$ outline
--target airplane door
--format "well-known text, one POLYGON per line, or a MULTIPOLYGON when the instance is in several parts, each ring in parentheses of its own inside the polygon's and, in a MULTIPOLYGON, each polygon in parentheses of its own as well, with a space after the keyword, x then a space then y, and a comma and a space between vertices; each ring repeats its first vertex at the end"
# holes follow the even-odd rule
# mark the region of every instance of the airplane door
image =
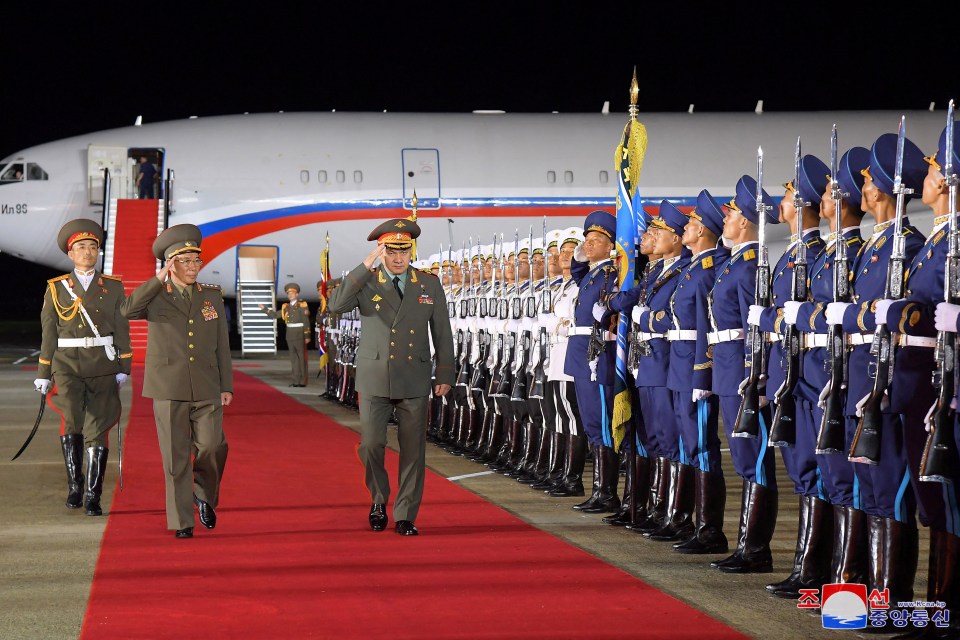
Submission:
POLYGON ((103 169, 109 169, 111 177, 112 198, 127 198, 127 182, 126 177, 129 172, 127 158, 127 148, 98 145, 90 144, 88 148, 88 173, 87 180, 88 200, 91 205, 103 205, 103 169))
POLYGON ((441 205, 439 154, 438 149, 408 148, 403 148, 402 153, 403 187, 403 207, 411 210, 413 193, 416 190, 418 209, 439 209, 441 205))

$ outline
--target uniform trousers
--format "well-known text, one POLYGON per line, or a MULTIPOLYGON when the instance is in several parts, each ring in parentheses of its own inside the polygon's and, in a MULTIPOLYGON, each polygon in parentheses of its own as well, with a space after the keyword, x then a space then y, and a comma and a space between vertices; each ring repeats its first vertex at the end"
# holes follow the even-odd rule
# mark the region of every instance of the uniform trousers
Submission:
POLYGON ((934 482, 919 482, 919 471, 928 435, 924 427, 925 416, 928 409, 923 408, 924 403, 918 403, 910 406, 903 416, 904 428, 903 439, 910 473, 911 485, 917 500, 919 519, 924 526, 947 532, 955 536, 960 535, 960 510, 957 503, 956 490, 953 485, 934 482))
POLYGON ((307 351, 303 331, 299 329, 287 332, 287 340, 290 356, 292 384, 298 384, 303 385, 307 383, 307 372, 306 355, 307 351))
MULTIPOLYGON (((853 463, 862 495, 862 508, 867 514, 898 521, 913 526, 915 522, 916 500, 911 486, 904 443, 903 421, 901 415, 884 413, 882 417, 879 465, 853 463)), ((855 433, 859 418, 851 417, 855 433)))
MULTIPOLYGON (((824 493, 827 499, 831 504, 849 507, 860 508, 861 503, 859 482, 854 472, 854 463, 850 463, 847 456, 851 442, 849 438, 845 438, 845 443, 842 453, 836 454, 816 454, 816 458, 824 493)), ((801 399, 798 403, 798 423, 801 415, 808 413, 818 436, 825 411, 816 404, 801 399)))
POLYGON ((721 395, 718 399, 733 463, 737 473, 744 479, 750 482, 762 485, 771 489, 776 489, 775 462, 773 452, 768 446, 769 437, 770 411, 769 405, 760 410, 759 433, 757 438, 732 437, 741 403, 740 395, 721 395))
MULTIPOLYGON (((795 432, 795 444, 791 447, 779 447, 788 474, 794 484, 794 492, 798 495, 809 497, 814 497, 824 500, 828 498, 822 482, 815 451, 819 422, 815 427, 813 416, 812 405, 797 396, 796 401, 795 432)), ((775 407, 772 402, 771 408, 775 407)))
POLYGON ((665 457, 674 461, 679 461, 679 434, 676 427, 676 419, 674 414, 672 393, 665 387, 637 387, 639 407, 643 420, 643 424, 638 426, 638 436, 642 447, 646 449, 648 457, 665 457))
POLYGON ((554 399, 554 406, 556 410, 556 418, 555 427, 558 432, 570 436, 582 436, 583 432, 574 382, 562 380, 549 380, 548 387, 551 391, 549 395, 554 399))
POLYGON ((694 403, 691 399, 691 391, 672 391, 674 410, 678 427, 681 463, 689 464, 706 473, 722 473, 721 463, 719 431, 719 403, 718 396, 714 395, 694 403))
POLYGON ((119 396, 119 388, 114 374, 94 377, 81 377, 62 372, 55 372, 53 378, 55 392, 50 398, 51 405, 62 416, 61 435, 83 434, 85 447, 107 446, 108 432, 119 420, 121 408, 119 396))
POLYGON ((579 410, 586 437, 591 446, 600 446, 613 447, 612 435, 610 426, 613 404, 613 398, 612 387, 582 378, 576 378, 574 382, 579 410))
POLYGON ((167 525, 169 529, 182 529, 194 526, 193 494, 215 508, 218 504, 220 485, 227 457, 228 447, 222 427, 223 407, 218 397, 214 400, 186 401, 154 399, 154 413, 165 476, 167 525))
POLYGON ((359 401, 361 418, 360 425, 361 440, 358 453, 365 470, 365 481, 374 504, 386 504, 390 495, 389 478, 384 466, 385 449, 387 438, 387 423, 394 409, 398 425, 399 461, 398 489, 393 511, 395 521, 415 521, 422 498, 424 485, 426 429, 428 397, 394 399, 362 393, 359 401))

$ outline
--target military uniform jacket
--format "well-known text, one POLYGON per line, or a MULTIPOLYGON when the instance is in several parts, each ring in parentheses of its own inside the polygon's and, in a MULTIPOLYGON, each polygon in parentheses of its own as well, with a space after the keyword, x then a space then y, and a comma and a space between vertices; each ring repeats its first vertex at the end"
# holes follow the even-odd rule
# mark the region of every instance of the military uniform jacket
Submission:
POLYGON ((58 372, 83 377, 94 377, 131 372, 132 352, 130 347, 129 324, 121 313, 121 307, 126 297, 121 279, 95 272, 88 289, 84 291, 75 274, 66 274, 48 281, 41 313, 42 338, 37 378, 49 379, 58 372), (112 358, 108 357, 106 346, 79 347, 58 347, 58 338, 94 338, 95 334, 75 301, 62 284, 71 288, 95 325, 101 337, 113 336, 112 358))
POLYGON ((718 395, 730 396, 738 395, 739 384, 748 376, 745 349, 748 325, 747 319, 749 308, 755 300, 755 284, 758 254, 758 243, 754 241, 745 243, 735 251, 727 261, 717 267, 715 279, 710 296, 710 306, 715 330, 720 331, 735 329, 743 329, 743 338, 723 342, 713 345, 713 380, 712 391, 718 395))
POLYGON ((272 309, 265 310, 265 313, 272 318, 280 317, 286 324, 286 337, 288 341, 295 340, 307 341, 311 338, 310 315, 307 301, 299 300, 293 306, 289 302, 283 303, 279 311, 272 309), (303 326, 290 326, 299 324, 303 326))
MULTIPOLYGON (((574 260, 571 265, 571 276, 578 285, 579 289, 574 307, 574 327, 590 330, 594 326, 593 307, 602 297, 611 296, 617 292, 618 282, 618 273, 611 260, 607 259, 599 263, 591 270, 587 263, 574 260)), ((567 352, 565 358, 564 373, 572 377, 582 377, 586 380, 591 380, 591 372, 587 357, 590 334, 569 336, 567 352)), ((615 373, 615 342, 607 342, 607 346, 598 358, 596 383, 612 387, 615 373)), ((601 327, 605 332, 611 331, 616 332, 616 325, 611 323, 601 327)))
POLYGON ((548 380, 572 382, 573 378, 564 373, 565 361, 568 344, 568 333, 574 322, 574 306, 578 288, 576 283, 571 277, 561 281, 554 299, 554 312, 546 318, 551 343, 550 352, 550 360, 548 372, 548 380))
MULTIPOLYGON (((772 306, 766 308, 761 314, 759 326, 760 330, 767 333, 783 336, 787 326, 783 321, 783 306, 785 302, 792 299, 792 289, 794 274, 794 262, 799 248, 795 240, 779 260, 773 272, 771 286, 771 298, 772 306)), ((766 386, 771 396, 785 382, 787 361, 785 357, 781 340, 771 343, 769 354, 766 386)), ((824 243, 818 230, 808 230, 804 235, 807 252, 808 277, 807 286, 809 291, 809 281, 810 265, 818 260, 824 249, 824 243)))
POLYGON ((161 400, 192 401, 219 400, 220 393, 233 391, 232 366, 227 324, 220 287, 195 283, 192 287, 191 302, 184 300, 171 282, 162 283, 155 277, 151 277, 131 293, 123 305, 123 314, 130 319, 146 319, 148 323, 148 337, 143 392, 145 397, 161 400))
POLYGON ((435 383, 454 386, 455 380, 453 341, 443 288, 435 276, 423 274, 409 267, 402 302, 382 266, 373 273, 361 264, 347 275, 330 300, 331 312, 342 313, 359 307, 361 318, 361 336, 358 350, 356 388, 359 393, 397 399, 429 396, 431 389, 431 369, 430 338, 436 352, 435 383))

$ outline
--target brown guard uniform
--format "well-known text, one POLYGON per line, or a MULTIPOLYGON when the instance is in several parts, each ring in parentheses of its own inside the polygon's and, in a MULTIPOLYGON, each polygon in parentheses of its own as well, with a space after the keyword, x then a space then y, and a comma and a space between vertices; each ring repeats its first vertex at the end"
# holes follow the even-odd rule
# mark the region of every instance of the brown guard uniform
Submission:
MULTIPOLYGON (((286 325, 286 338, 290 354, 291 368, 291 386, 299 387, 306 386, 307 376, 306 346, 311 337, 310 314, 307 302, 302 300, 296 300, 294 304, 287 302, 283 303, 279 311, 272 309, 263 309, 266 314, 272 318, 280 317, 286 325)), ((284 285, 284 291, 288 292, 292 290, 299 294, 301 289, 298 284, 292 282, 284 285)))

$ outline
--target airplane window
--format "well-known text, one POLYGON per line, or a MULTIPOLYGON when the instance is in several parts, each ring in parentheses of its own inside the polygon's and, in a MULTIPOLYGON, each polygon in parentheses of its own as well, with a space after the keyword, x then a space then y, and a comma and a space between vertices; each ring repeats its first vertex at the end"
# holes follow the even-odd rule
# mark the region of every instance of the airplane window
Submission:
POLYGON ((48 180, 48 175, 40 166, 35 163, 27 163, 27 176, 29 180, 48 180))
POLYGON ((0 183, 18 182, 25 179, 24 172, 24 167, 23 163, 10 163, 4 168, 0 174, 0 183))
POLYGON ((363 172, 359 170, 355 170, 353 174, 353 179, 355 183, 361 183, 363 179, 362 173, 363 172))
POLYGON ((568 170, 564 172, 564 179, 565 183, 569 184, 573 182, 573 172, 568 170))
POLYGON ((608 176, 608 172, 605 170, 601 170, 599 173, 599 179, 600 183, 604 184, 608 183, 609 178, 608 176))
POLYGON ((318 182, 322 184, 326 183, 327 181, 327 171, 325 170, 322 170, 318 171, 318 182))
POLYGON ((310 176, 309 171, 305 170, 301 170, 300 173, 300 179, 303 184, 307 184, 309 182, 310 176))
POLYGON ((550 184, 554 184, 556 181, 556 172, 551 170, 547 172, 547 182, 550 184))
POLYGON ((345 172, 342 170, 337 170, 336 175, 336 182, 339 183, 344 183, 345 181, 345 172))

